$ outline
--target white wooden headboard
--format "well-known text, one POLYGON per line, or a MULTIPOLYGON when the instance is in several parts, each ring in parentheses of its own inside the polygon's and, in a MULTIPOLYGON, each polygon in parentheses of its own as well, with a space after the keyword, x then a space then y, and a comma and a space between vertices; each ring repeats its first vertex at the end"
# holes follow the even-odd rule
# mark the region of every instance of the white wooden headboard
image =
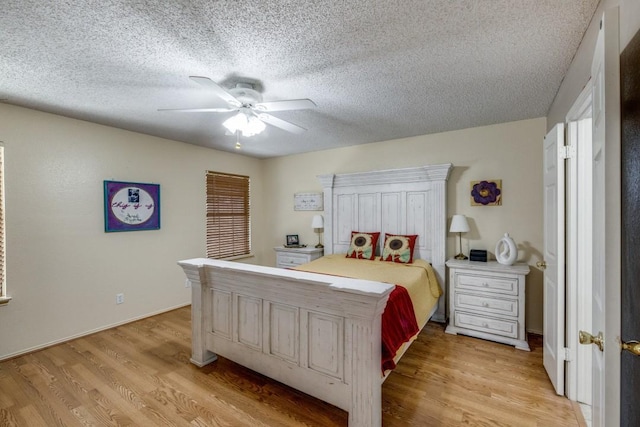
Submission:
MULTIPOLYGON (((351 231, 374 232, 379 231, 381 234, 377 253, 378 255, 386 233, 411 234, 419 234, 414 257, 430 261, 445 292, 446 230, 447 221, 446 206, 446 182, 452 168, 451 163, 410 168, 343 174, 328 174, 318 176, 324 190, 324 232, 325 254, 338 253, 346 253, 350 244, 351 231)), ((445 322, 445 293, 438 302, 438 309, 432 318, 436 321, 445 322)))

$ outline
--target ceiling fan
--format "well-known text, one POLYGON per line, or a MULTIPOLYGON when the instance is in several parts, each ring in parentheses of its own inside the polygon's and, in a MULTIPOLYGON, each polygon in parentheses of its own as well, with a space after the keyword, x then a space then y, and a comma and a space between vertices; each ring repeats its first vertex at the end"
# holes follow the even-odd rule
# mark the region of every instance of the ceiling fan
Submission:
POLYGON ((281 101, 262 102, 262 95, 249 83, 237 83, 234 88, 227 90, 222 87, 207 77, 190 76, 191 80, 212 90, 214 94, 226 102, 229 107, 215 108, 162 109, 157 111, 192 112, 202 112, 225 113, 237 111, 238 113, 226 120, 223 124, 231 133, 237 134, 241 133, 245 136, 251 136, 261 132, 265 127, 265 123, 293 133, 300 134, 307 130, 302 127, 267 113, 279 111, 307 109, 316 107, 315 103, 309 99, 279 100, 281 101))

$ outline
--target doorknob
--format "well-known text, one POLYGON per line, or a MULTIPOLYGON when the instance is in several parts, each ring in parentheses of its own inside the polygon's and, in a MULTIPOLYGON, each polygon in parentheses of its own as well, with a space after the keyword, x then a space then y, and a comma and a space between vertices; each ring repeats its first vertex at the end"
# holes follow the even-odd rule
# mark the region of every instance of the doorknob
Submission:
POLYGON ((544 261, 538 261, 536 264, 537 267, 543 270, 546 269, 546 261, 542 260, 544 261))
POLYGON ((602 332, 600 332, 595 337, 588 333, 584 331, 579 331, 579 342, 582 344, 593 344, 597 345, 600 351, 603 351, 604 343, 604 338, 602 332))
POLYGON ((626 350, 632 353, 637 356, 640 356, 640 342, 634 340, 626 342, 620 341, 620 346, 622 351, 626 350))

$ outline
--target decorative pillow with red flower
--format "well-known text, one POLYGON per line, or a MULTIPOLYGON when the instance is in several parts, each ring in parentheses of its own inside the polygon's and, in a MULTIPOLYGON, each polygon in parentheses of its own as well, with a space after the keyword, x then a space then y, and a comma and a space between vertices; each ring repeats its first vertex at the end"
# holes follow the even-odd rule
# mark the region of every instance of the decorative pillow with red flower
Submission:
POLYGON ((409 235, 387 234, 385 232, 385 241, 380 260, 399 263, 413 263, 414 249, 418 235, 409 235))
POLYGON ((362 232, 352 231, 350 245, 346 255, 347 258, 366 259, 371 260, 375 259, 375 253, 380 233, 378 232, 362 232))

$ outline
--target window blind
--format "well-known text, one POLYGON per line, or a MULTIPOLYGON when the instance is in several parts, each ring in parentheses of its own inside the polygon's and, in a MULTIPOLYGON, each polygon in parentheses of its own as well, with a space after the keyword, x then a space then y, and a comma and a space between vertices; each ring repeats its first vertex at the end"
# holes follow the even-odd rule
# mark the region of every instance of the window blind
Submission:
POLYGON ((250 178, 246 176, 207 171, 206 176, 206 220, 207 235, 206 239, 207 251, 207 257, 218 259, 250 254, 250 178))
POLYGON ((4 201, 4 148, 0 143, 0 298, 6 296, 5 263, 5 225, 4 212, 5 208, 4 201))

